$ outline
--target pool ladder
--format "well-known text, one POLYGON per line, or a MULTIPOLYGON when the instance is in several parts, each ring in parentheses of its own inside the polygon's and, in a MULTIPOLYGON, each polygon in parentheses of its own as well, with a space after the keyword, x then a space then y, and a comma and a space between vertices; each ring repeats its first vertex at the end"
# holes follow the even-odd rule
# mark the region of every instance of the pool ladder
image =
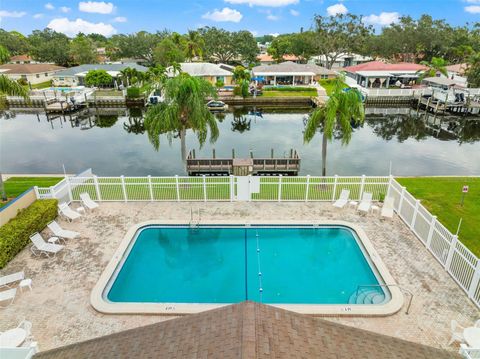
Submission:
POLYGON ((193 208, 191 208, 190 215, 190 219, 189 226, 191 229, 195 229, 199 227, 199 225, 201 218, 200 209, 199 207, 197 211, 198 217, 197 215, 197 220, 194 219, 194 213, 193 208))

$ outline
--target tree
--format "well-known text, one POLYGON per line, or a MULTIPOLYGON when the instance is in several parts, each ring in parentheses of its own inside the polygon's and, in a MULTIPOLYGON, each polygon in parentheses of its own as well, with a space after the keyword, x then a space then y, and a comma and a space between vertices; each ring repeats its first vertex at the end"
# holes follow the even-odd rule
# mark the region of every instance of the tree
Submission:
POLYGON ((233 76, 232 76, 235 83, 239 86, 240 92, 243 98, 244 98, 248 97, 249 93, 249 86, 250 78, 251 78, 249 70, 246 69, 242 66, 240 65, 235 67, 233 72, 233 76))
POLYGON ((9 62, 10 58, 10 54, 9 52, 4 46, 0 45, 0 64, 4 64, 8 62, 9 62))
POLYGON ((8 32, 0 28, 0 44, 6 48, 11 55, 17 55, 24 54, 28 52, 30 46, 26 37, 22 34, 16 31, 12 31, 8 32))
POLYGON ((117 56, 122 57, 140 58, 146 61, 149 66, 154 65, 154 60, 153 51, 158 42, 167 36, 166 32, 152 34, 145 31, 142 31, 127 35, 122 34, 120 35, 113 35, 110 40, 110 41, 114 48, 118 49, 117 56))
POLYGON ((446 61, 442 58, 433 57, 431 61, 431 62, 426 61, 422 61, 421 64, 427 67, 427 70, 420 70, 416 73, 420 74, 419 79, 420 80, 421 80, 427 77, 434 77, 439 73, 443 74, 444 76, 448 77, 448 73, 446 67, 446 61))
POLYGON ((355 90, 344 91, 343 78, 340 76, 334 80, 334 88, 330 96, 325 105, 316 108, 312 113, 306 125, 304 133, 304 141, 308 143, 312 140, 320 127, 323 131, 322 148, 322 176, 326 176, 327 142, 332 139, 335 131, 341 131, 342 135, 342 144, 347 145, 351 139, 352 129, 352 125, 363 123, 365 117, 364 108, 360 94, 355 90))
POLYGON ((85 36, 85 35, 80 33, 73 39, 70 45, 70 53, 72 60, 75 64, 82 64, 97 63, 97 57, 96 48, 93 42, 90 38, 85 36))
POLYGON ((316 37, 316 45, 321 55, 324 55, 327 61, 327 68, 331 68, 334 63, 340 54, 347 53, 356 52, 363 47, 369 36, 374 29, 370 26, 366 26, 360 17, 350 14, 339 14, 335 16, 325 17, 318 15, 314 17, 316 37))
POLYGON ((271 46, 267 49, 267 53, 278 63, 283 61, 284 56, 291 53, 291 39, 290 35, 280 35, 272 41, 271 46))
POLYGON ((243 30, 236 32, 232 33, 232 41, 235 46, 236 54, 244 63, 255 63, 258 53, 258 47, 254 37, 250 31, 243 30))
POLYGON ((182 160, 186 160, 186 149, 185 138, 187 129, 192 129, 196 134, 200 144, 202 146, 207 138, 209 130, 211 141, 215 141, 219 133, 215 118, 206 106, 207 99, 211 97, 216 97, 216 90, 209 82, 201 78, 191 76, 186 73, 180 73, 178 76, 170 78, 166 81, 164 88, 164 93, 165 101, 161 103, 149 107, 145 115, 144 125, 149 138, 156 150, 160 146, 160 134, 177 134, 181 140, 181 146, 182 160))
POLYGON ((102 87, 111 85, 113 81, 113 77, 104 70, 100 69, 98 70, 90 70, 85 77, 85 83, 89 86, 98 87, 102 87))
POLYGON ((42 31, 38 30, 34 30, 30 36, 28 37, 31 47, 30 53, 35 60, 42 62, 52 62, 58 65, 64 66, 68 65, 70 58, 70 40, 66 35, 54 31, 48 28, 47 28, 42 31))
POLYGON ((28 88, 22 86, 17 82, 8 78, 8 77, 4 75, 0 75, 0 94, 3 94, 13 96, 19 96, 23 97, 27 99, 28 97, 28 88))
POLYGON ((468 82, 470 87, 480 87, 480 53, 475 54, 477 55, 472 56, 469 67, 467 71, 467 76, 468 82))
POLYGON ((169 66, 174 62, 180 63, 185 61, 185 53, 182 48, 181 48, 176 44, 174 42, 171 38, 165 38, 156 46, 153 52, 153 58, 155 63, 165 67, 169 66))
POLYGON ((203 48, 205 44, 203 39, 200 34, 196 31, 189 30, 185 37, 186 38, 185 51, 186 58, 190 61, 195 58, 201 58, 203 54, 203 48))

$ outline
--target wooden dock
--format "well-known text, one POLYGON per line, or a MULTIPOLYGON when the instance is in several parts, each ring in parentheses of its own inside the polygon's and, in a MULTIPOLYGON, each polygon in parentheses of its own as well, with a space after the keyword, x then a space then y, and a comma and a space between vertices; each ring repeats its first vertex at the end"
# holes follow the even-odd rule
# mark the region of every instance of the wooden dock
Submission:
POLYGON ((204 175, 235 175, 239 176, 254 175, 277 175, 279 174, 291 176, 297 176, 300 169, 301 160, 296 150, 291 149, 288 157, 274 157, 274 152, 272 148, 270 158, 254 158, 252 150, 249 158, 236 158, 234 149, 232 152, 232 158, 216 158, 214 149, 211 158, 207 158, 197 159, 195 155, 195 150, 190 151, 186 160, 187 173, 191 176, 204 175))

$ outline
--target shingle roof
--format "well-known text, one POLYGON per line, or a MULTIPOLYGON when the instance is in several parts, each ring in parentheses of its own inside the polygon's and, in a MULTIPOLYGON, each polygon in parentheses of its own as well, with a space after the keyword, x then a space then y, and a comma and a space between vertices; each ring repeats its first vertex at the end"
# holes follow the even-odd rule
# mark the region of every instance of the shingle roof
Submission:
MULTIPOLYGON (((180 63, 181 69, 182 71, 187 73, 192 76, 199 76, 197 77, 206 76, 231 76, 233 73, 227 70, 220 65, 215 64, 211 63, 199 62, 191 62, 187 63, 180 63)), ((167 71, 170 76, 174 76, 173 75, 172 67, 168 67, 167 71)))
POLYGON ((0 73, 5 74, 33 74, 61 70, 65 67, 58 66, 51 64, 5 64, 0 66, 0 73))
POLYGON ((33 60, 30 56, 26 54, 21 54, 23 55, 16 55, 11 57, 10 60, 11 61, 13 62, 18 61, 31 61, 33 60))
POLYGON ((335 75, 336 73, 330 70, 320 66, 313 64, 298 64, 290 61, 286 61, 278 64, 264 65, 257 66, 252 69, 253 74, 266 73, 313 73, 317 75, 335 75))
POLYGON ((50 359, 69 358, 73 359, 94 358, 217 358, 227 359, 234 358, 252 359, 275 358, 308 358, 331 359, 347 358, 392 359, 399 358, 432 359, 461 358, 458 354, 351 327, 253 302, 245 302, 212 310, 117 333, 83 342, 39 353, 33 359, 50 359))
POLYGON ((372 61, 344 68, 344 70, 352 73, 360 71, 414 71, 423 70, 427 68, 422 65, 413 63, 409 63, 401 62, 402 63, 389 64, 379 61, 372 61))
POLYGON ((464 63, 460 63, 462 64, 455 64, 447 66, 446 67, 447 71, 452 72, 454 72, 462 74, 468 69, 469 65, 470 64, 464 63))
MULTIPOLYGON (((268 54, 261 54, 257 56, 257 60, 261 62, 270 62, 274 61, 272 56, 268 54)), ((300 58, 292 54, 286 54, 281 58, 286 61, 296 61, 300 59, 300 58)))
POLYGON ((73 76, 78 73, 87 72, 91 70, 98 70, 100 69, 108 71, 119 71, 123 70, 127 68, 133 68, 141 72, 146 72, 149 68, 133 63, 121 63, 119 64, 86 64, 73 67, 64 70, 55 74, 55 77, 73 76))

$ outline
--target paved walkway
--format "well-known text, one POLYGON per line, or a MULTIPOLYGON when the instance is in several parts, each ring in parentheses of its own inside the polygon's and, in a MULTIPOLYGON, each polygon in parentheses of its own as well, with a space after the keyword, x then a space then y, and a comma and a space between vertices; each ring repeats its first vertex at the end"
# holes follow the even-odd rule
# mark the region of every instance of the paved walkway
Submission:
POLYGON ((27 247, 2 270, 1 275, 24 269, 27 276, 33 279, 33 290, 18 293, 15 303, 4 309, 0 309, 0 332, 15 327, 23 318, 33 322, 32 332, 40 347, 44 350, 151 323, 167 320, 173 317, 150 315, 107 315, 96 312, 89 304, 91 290, 126 232, 133 225, 142 221, 158 219, 189 219, 190 209, 200 207, 203 219, 243 219, 253 221, 257 218, 281 220, 306 220, 337 219, 356 223, 364 229, 398 284, 415 293, 410 315, 403 310, 393 316, 373 318, 328 318, 333 321, 412 341, 457 351, 457 347, 447 346, 450 336, 450 320, 455 319, 463 326, 470 326, 480 317, 480 313, 464 293, 416 238, 397 216, 391 221, 383 221, 373 216, 359 216, 351 210, 336 211, 329 203, 163 203, 132 203, 102 203, 98 210, 81 221, 72 224, 60 221, 61 226, 83 233, 81 238, 67 243, 65 250, 53 259, 43 259, 32 257, 27 247))

